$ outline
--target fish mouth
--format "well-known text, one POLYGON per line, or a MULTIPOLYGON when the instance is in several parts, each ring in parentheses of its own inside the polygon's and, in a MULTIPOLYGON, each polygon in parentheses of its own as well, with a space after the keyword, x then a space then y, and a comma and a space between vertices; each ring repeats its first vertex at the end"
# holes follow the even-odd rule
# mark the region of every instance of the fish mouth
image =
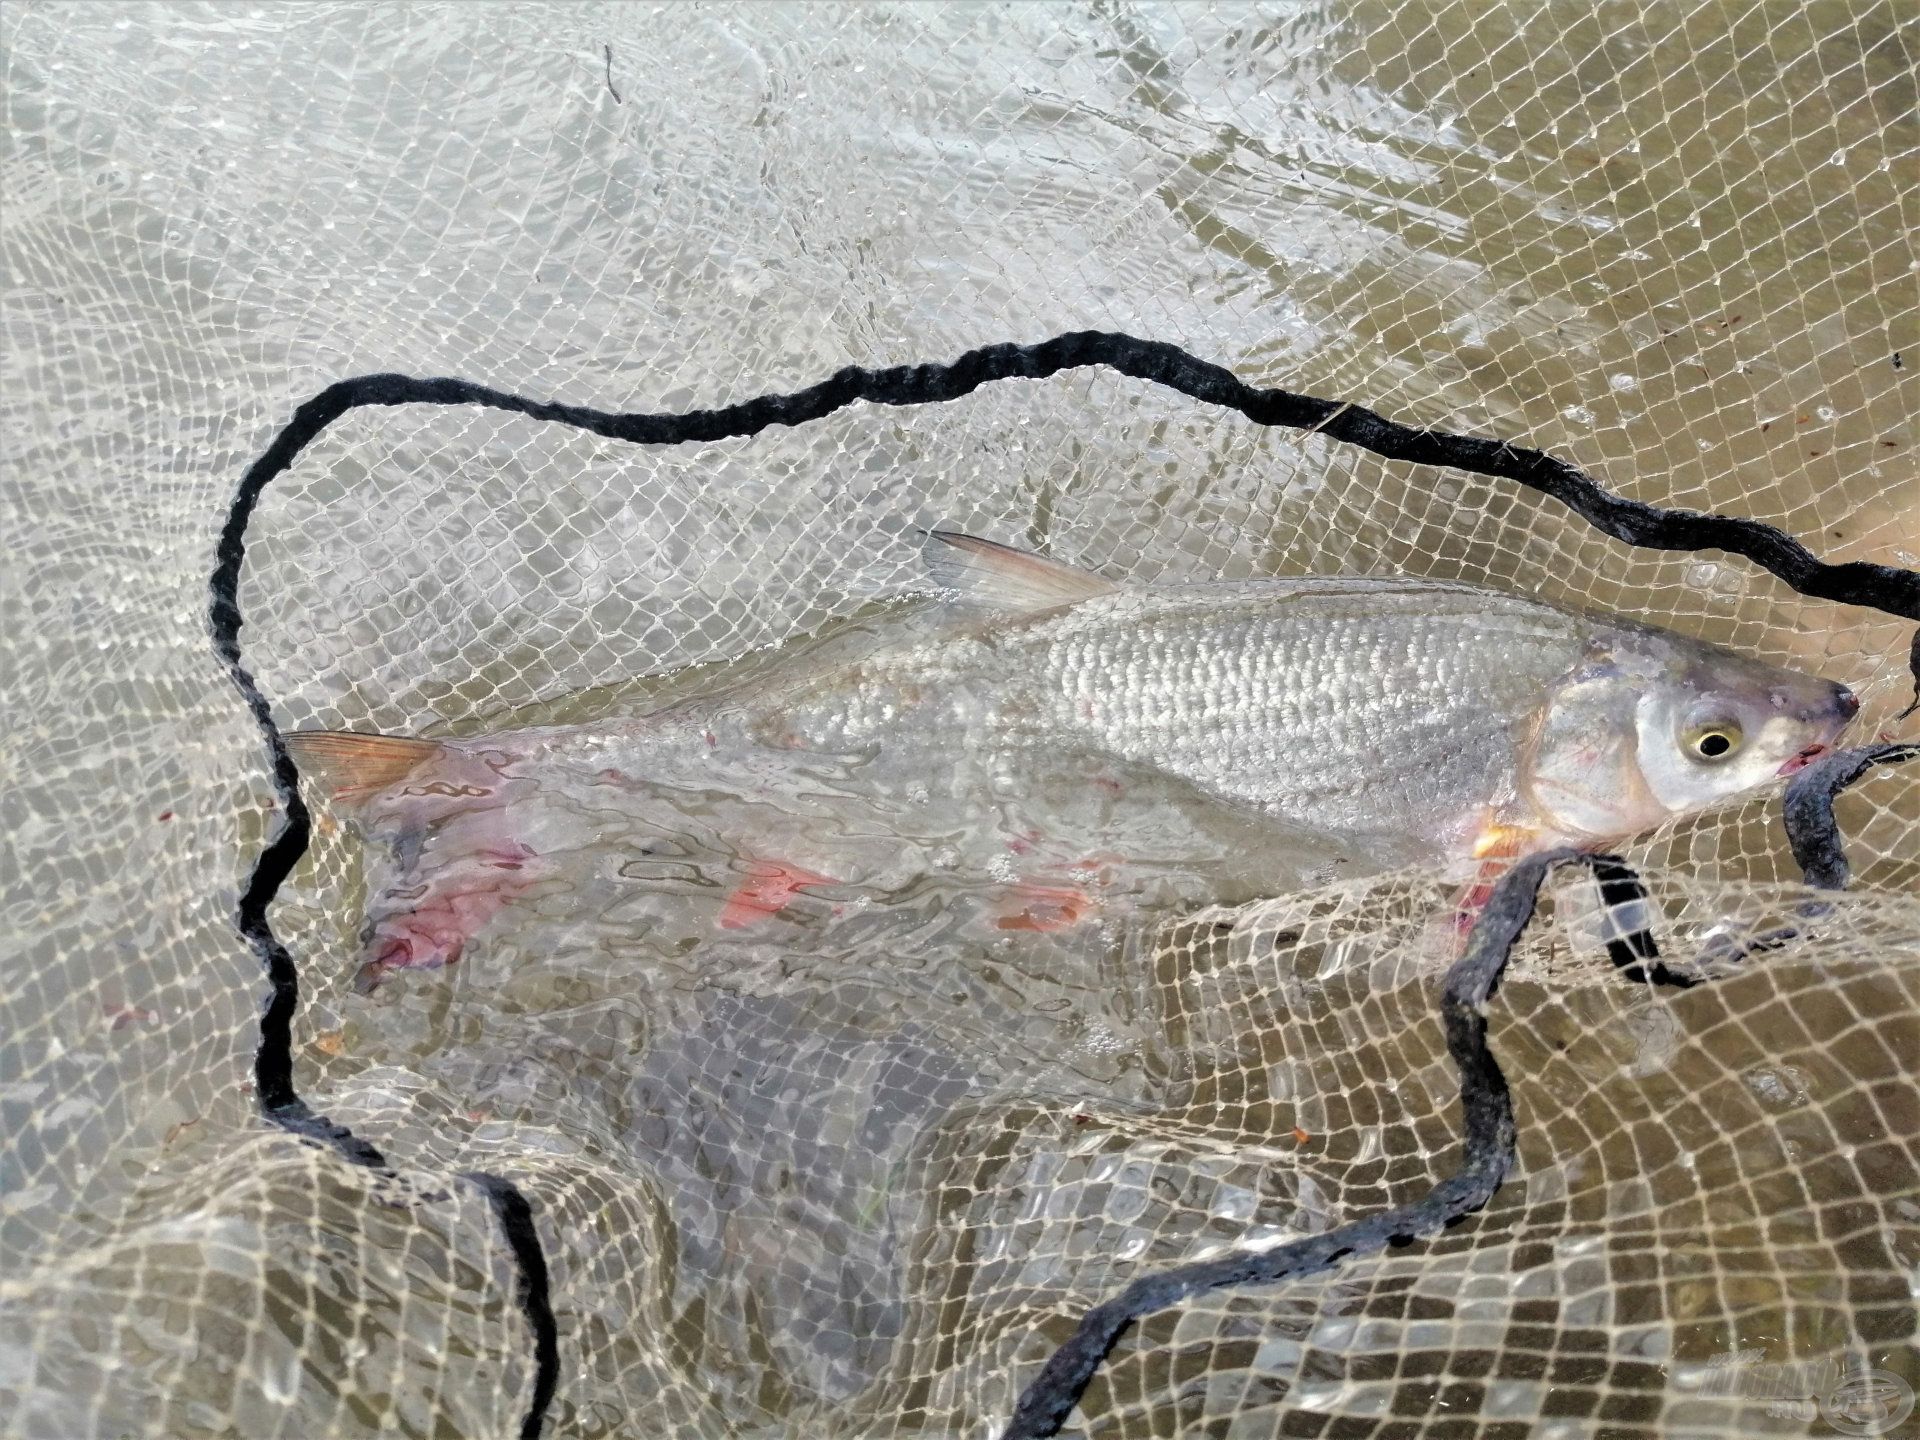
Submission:
POLYGON ((1780 776, 1788 776, 1798 772, 1835 749, 1835 744, 1859 711, 1860 703, 1852 691, 1845 686, 1833 683, 1832 718, 1825 727, 1828 731, 1828 740, 1808 744, 1785 761, 1776 773, 1780 776))
POLYGON ((1783 763, 1777 772, 1778 776, 1789 776, 1805 768, 1816 760, 1832 752, 1833 747, 1825 743, 1815 743, 1805 747, 1783 763))

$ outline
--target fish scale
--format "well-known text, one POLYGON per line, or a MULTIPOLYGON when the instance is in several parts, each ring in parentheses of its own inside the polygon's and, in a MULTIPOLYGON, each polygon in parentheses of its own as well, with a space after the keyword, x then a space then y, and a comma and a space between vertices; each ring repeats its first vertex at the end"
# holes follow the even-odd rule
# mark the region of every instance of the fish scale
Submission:
POLYGON ((823 678, 782 714, 782 723, 804 742, 832 749, 950 726, 955 745, 1094 746, 1305 824, 1362 832, 1416 833, 1434 845, 1512 791, 1516 732, 1550 683, 1577 663, 1594 622, 1532 601, 1439 585, 1342 580, 1188 586, 1094 597, 1036 623, 1007 625, 993 643, 933 641, 865 659, 855 671, 823 678))

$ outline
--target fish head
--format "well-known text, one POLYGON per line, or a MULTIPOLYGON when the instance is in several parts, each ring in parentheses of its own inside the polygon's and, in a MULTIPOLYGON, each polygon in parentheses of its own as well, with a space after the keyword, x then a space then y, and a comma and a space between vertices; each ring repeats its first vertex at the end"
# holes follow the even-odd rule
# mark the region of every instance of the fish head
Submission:
POLYGON ((1860 707, 1849 687, 1817 677, 1778 668, 1711 647, 1683 645, 1669 668, 1668 682, 1650 684, 1636 707, 1640 770, 1654 796, 1674 814, 1701 810, 1800 769, 1831 748, 1860 707))
POLYGON ((1832 747, 1860 706, 1845 685, 1772 666, 1702 642, 1660 631, 1619 630, 1595 636, 1582 663, 1555 685, 1540 713, 1521 767, 1520 783, 1541 827, 1589 844, 1616 840, 1681 816, 1710 809, 1800 769, 1832 747))

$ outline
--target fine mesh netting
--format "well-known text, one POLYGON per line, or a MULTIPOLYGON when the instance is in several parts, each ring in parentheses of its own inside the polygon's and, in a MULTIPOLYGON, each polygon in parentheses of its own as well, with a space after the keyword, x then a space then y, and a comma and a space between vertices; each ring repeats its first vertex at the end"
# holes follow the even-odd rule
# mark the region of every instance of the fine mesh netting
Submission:
MULTIPOLYGON (((270 914, 299 982, 283 1031, 297 1095, 383 1162, 261 1115, 262 962, 232 917, 281 812, 260 731, 207 640, 208 576, 240 477, 304 401, 345 376, 400 371, 614 411, 684 412, 813 385, 843 367, 946 361, 979 346, 1099 329, 1164 340, 1261 384, 1550 452, 1632 499, 1769 521, 1827 560, 1920 566, 1914 375, 1920 367, 1920 35, 1904 0, 1738 5, 1325 0, 1272 6, 7 6, 4 33, 5 530, 0 904, 0 1433, 22 1436, 990 1437, 1089 1308, 1168 1266, 1285 1245, 1417 1199, 1458 1163, 1460 1082, 1435 1013, 1454 890, 1436 870, 1314 873, 1045 933, 967 931, 929 902, 706 934, 662 918, 646 865, 509 907, 454 967, 355 990, 365 848, 326 806, 270 914)), ((1774 793, 1642 837, 1625 850, 1663 956, 1792 931, 1693 987, 1655 986, 1615 968, 1590 878, 1558 872, 1487 1013, 1517 1118, 1517 1164, 1486 1207, 1447 1231, 1283 1283, 1215 1289, 1146 1315, 1094 1376, 1064 1432, 1106 1437, 1432 1437, 1893 1434, 1915 1385, 1920 1209, 1920 766, 1874 768, 1835 807, 1853 880, 1814 911, 1774 793)), ((244 658, 279 726, 454 735, 629 714, 923 586, 921 526, 989 534, 1130 580, 1370 573, 1465 579, 1646 619, 1850 685, 1863 701, 1854 739, 1913 738, 1910 619, 1811 598, 1728 553, 1635 549, 1509 480, 1395 461, 1096 367, 917 405, 856 404, 737 439, 641 447, 474 405, 362 407, 331 424, 259 500, 239 588, 244 658)))

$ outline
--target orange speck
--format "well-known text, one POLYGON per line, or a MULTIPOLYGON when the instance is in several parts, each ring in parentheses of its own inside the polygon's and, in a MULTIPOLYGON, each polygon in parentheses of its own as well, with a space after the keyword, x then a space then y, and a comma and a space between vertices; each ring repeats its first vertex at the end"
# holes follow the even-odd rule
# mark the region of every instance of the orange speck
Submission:
POLYGON ((343 1032, 340 1028, 318 1034, 310 1043, 312 1048, 329 1057, 338 1056, 345 1049, 343 1032))
POLYGON ((157 816, 157 820, 163 822, 168 821, 174 818, 175 812, 171 810, 167 810, 162 812, 157 816))
POLYGON ((1301 1127, 1295 1126, 1292 1131, 1292 1135, 1297 1144, 1306 1144, 1311 1138, 1310 1133, 1301 1127))

